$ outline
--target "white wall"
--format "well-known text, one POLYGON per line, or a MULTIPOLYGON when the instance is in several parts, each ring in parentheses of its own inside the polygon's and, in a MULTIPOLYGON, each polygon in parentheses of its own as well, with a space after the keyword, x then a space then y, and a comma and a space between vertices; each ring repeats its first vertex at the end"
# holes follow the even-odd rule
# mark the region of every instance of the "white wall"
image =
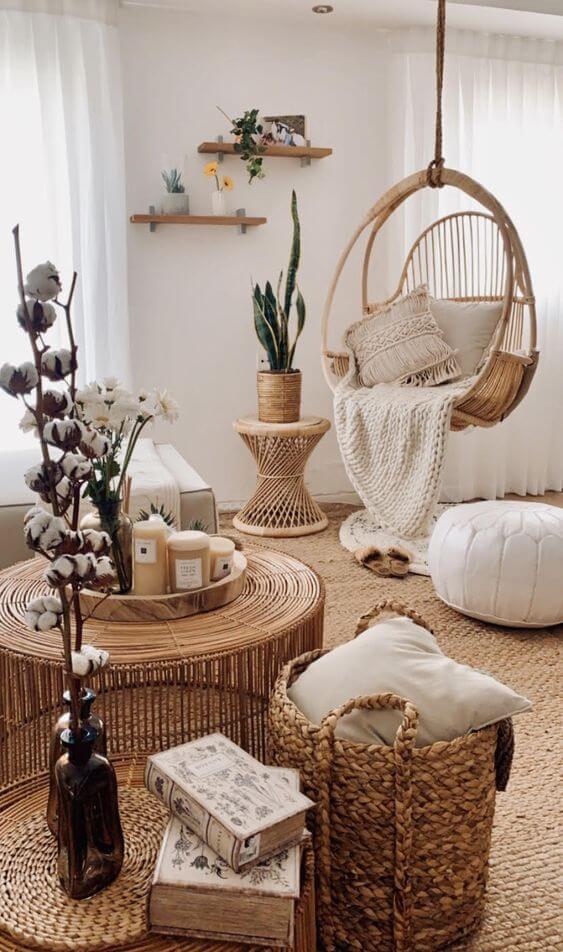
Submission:
MULTIPOLYGON (((274 279, 287 264, 291 232, 289 209, 291 188, 297 189, 302 227, 302 263, 299 280, 308 308, 308 322, 299 346, 297 364, 304 372, 303 413, 331 416, 331 398, 322 377, 319 354, 320 315, 328 283, 341 249, 364 214, 386 185, 379 145, 385 98, 379 34, 370 29, 336 29, 319 16, 305 29, 287 24, 126 7, 122 10, 120 27, 123 57, 128 214, 142 212, 159 197, 161 160, 166 154, 179 163, 187 155, 187 183, 193 213, 210 211, 210 182, 201 173, 210 156, 197 155, 198 142, 229 132, 215 104, 234 114, 258 105, 264 113, 306 113, 313 144, 333 147, 334 155, 301 169, 298 160, 265 159, 266 178, 248 187, 242 161, 229 156, 222 168, 235 179, 235 190, 229 197, 233 208, 244 206, 249 214, 267 215, 268 223, 241 236, 231 228, 163 226, 151 234, 146 226, 129 224, 129 290, 135 385, 166 385, 181 403, 181 420, 172 431, 163 427, 157 436, 170 440, 213 485, 220 501, 243 500, 254 485, 254 466, 239 437, 231 430, 234 417, 254 412, 257 344, 252 324, 250 280, 274 279)), ((319 496, 350 492, 332 430, 315 451, 308 472, 311 489, 319 496)), ((359 316, 359 259, 355 257, 339 300, 341 327, 359 316)))

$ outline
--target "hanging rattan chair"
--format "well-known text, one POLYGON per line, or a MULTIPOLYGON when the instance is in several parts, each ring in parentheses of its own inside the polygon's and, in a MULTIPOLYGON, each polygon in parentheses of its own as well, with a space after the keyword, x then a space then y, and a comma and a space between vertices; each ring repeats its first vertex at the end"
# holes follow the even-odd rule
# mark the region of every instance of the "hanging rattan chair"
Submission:
POLYGON ((441 104, 444 46, 445 0, 439 0, 437 55, 437 105, 435 158, 428 168, 409 176, 385 193, 369 211, 341 255, 328 294, 322 318, 322 353, 325 376, 332 390, 349 369, 348 353, 331 350, 329 346, 329 321, 336 287, 350 252, 364 232, 371 226, 364 257, 362 279, 362 307, 364 314, 376 314, 379 308, 419 285, 426 284, 432 297, 465 302, 503 302, 503 310, 489 347, 488 355, 470 389, 463 393, 454 405, 450 429, 459 430, 471 425, 489 427, 503 420, 525 396, 537 366, 538 358, 535 302, 527 260, 517 230, 499 201, 482 186, 466 174, 445 167, 442 156, 441 104), (367 283, 370 260, 380 231, 387 220, 409 197, 424 188, 456 187, 484 208, 485 212, 468 211, 449 215, 431 224, 416 240, 407 256, 395 293, 383 302, 370 300, 367 283))

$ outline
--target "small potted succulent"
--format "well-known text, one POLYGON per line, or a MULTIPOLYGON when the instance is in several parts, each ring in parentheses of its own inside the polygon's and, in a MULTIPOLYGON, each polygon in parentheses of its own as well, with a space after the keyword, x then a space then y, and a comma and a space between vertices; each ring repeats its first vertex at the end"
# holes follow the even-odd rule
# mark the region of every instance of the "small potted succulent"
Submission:
POLYGON ((186 194, 184 185, 181 181, 181 172, 174 168, 160 172, 165 186, 166 192, 161 201, 161 213, 166 215, 183 214, 189 214, 189 196, 186 194))
POLYGON ((295 191, 292 191, 291 210, 293 225, 293 235, 284 292, 282 293, 283 270, 280 274, 276 294, 270 282, 266 282, 264 292, 257 283, 253 288, 254 325, 259 340, 266 352, 270 367, 269 371, 258 371, 257 378, 258 402, 258 414, 260 421, 271 423, 297 422, 300 417, 301 389, 301 371, 293 367, 296 345, 304 327, 306 314, 305 302, 297 283, 297 274, 300 258, 300 225, 295 191), (290 338, 290 320, 294 303, 297 323, 293 339, 290 338))

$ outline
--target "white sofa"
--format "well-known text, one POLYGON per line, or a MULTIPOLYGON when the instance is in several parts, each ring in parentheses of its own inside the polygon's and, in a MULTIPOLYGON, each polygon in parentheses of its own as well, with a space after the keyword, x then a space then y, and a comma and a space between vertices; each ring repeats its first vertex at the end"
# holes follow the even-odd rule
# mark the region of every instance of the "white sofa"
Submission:
MULTIPOLYGON (((22 529, 24 513, 37 501, 37 496, 26 487, 23 478, 24 472, 39 459, 39 447, 35 445, 30 448, 15 451, 7 450, 0 451, 0 568, 6 567, 31 555, 24 542, 22 529)), ((176 482, 179 494, 180 528, 186 528, 195 520, 200 520, 210 533, 217 531, 217 510, 213 490, 171 444, 156 444, 155 448, 161 463, 176 482)), ((134 458, 131 470, 133 479, 132 488, 133 498, 135 491, 134 458)))

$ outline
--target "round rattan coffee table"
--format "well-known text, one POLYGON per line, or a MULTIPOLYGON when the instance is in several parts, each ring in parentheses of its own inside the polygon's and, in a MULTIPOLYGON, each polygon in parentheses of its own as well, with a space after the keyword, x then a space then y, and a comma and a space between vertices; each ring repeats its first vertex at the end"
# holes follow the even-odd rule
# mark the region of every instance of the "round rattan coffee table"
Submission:
MULTIPOLYGON (((22 949, 41 949, 47 952, 100 952, 104 950, 127 948, 133 952, 243 952, 248 945, 163 936, 148 933, 147 898, 157 856, 168 816, 166 810, 143 786, 144 758, 112 757, 119 784, 120 810, 125 839, 125 860, 120 876, 106 889, 86 901, 69 900, 59 887, 56 872, 56 842, 46 825, 47 776, 43 774, 24 781, 0 793, 0 952, 18 952, 22 949)), ((295 908, 295 952, 315 952, 316 946, 312 849, 305 854, 301 895, 295 908)))
MULTIPOLYGON (((140 623, 90 619, 85 624, 84 641, 109 650, 112 663, 91 680, 97 695, 96 710, 105 719, 109 750, 112 755, 165 749, 218 730, 262 760, 266 754, 265 719, 270 691, 282 666, 291 658, 322 645, 324 604, 324 586, 312 568, 284 553, 262 550, 248 553, 247 579, 241 596, 223 608, 181 619, 140 623)), ((45 590, 41 579, 46 563, 39 557, 0 572, 0 787, 47 768, 50 731, 59 711, 63 688, 60 637, 57 631, 31 632, 22 622, 26 604, 45 590)))
POLYGON ((316 417, 307 417, 295 423, 275 424, 263 423, 254 418, 243 418, 236 421, 234 426, 254 457, 257 465, 257 484, 254 494, 233 520, 233 524, 239 531, 254 535, 276 537, 300 536, 322 531, 328 524, 328 519, 307 490, 304 478, 304 472, 310 454, 331 425, 327 419, 316 417))

